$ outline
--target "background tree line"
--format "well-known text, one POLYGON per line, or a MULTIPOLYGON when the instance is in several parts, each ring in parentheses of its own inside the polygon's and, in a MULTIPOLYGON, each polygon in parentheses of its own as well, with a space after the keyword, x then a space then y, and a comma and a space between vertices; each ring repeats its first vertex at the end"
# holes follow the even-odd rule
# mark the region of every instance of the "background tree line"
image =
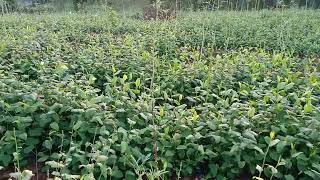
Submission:
MULTIPOLYGON (((107 6, 123 10, 129 8, 135 7, 135 8, 144 6, 151 3, 154 3, 156 0, 0 0, 0 7, 1 13, 5 13, 17 11, 30 10, 56 11, 67 10, 72 10, 79 11, 79 10, 93 6, 98 7, 105 7, 107 6)), ((258 10, 263 9, 286 8, 294 7, 305 8, 312 8, 316 9, 320 8, 320 0, 161 0, 157 0, 162 3, 178 6, 179 9, 186 10, 244 10, 258 10)))
MULTIPOLYGON (((286 8, 294 7, 307 8, 316 8, 314 9, 320 8, 320 0, 177 0, 166 0, 164 1, 173 4, 177 2, 178 2, 180 8, 186 9, 190 9, 194 10, 203 9, 215 10, 219 9, 228 10, 256 10, 263 9, 286 8)), ((150 0, 150 2, 154 2, 156 0, 150 0)))

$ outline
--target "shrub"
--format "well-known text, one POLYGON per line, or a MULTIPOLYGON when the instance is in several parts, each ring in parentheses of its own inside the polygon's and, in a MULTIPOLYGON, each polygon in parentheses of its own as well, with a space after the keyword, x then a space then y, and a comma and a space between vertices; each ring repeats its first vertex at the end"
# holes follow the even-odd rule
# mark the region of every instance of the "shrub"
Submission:
MULTIPOLYGON (((0 37, 0 166, 7 167, 13 165, 23 167, 35 159, 45 164, 42 170, 62 179, 90 178, 133 179, 142 178, 155 179, 159 177, 166 179, 170 176, 204 176, 208 179, 234 179, 242 174, 258 178, 301 179, 318 179, 319 174, 320 110, 320 85, 318 59, 313 57, 313 52, 318 50, 314 47, 310 47, 304 57, 297 56, 301 49, 294 49, 293 53, 287 49, 279 49, 275 39, 267 39, 265 50, 247 45, 240 46, 241 41, 230 40, 234 37, 248 37, 248 41, 256 35, 249 32, 233 30, 228 22, 237 22, 231 18, 223 24, 216 22, 215 26, 205 26, 209 30, 199 28, 197 23, 191 25, 186 23, 189 17, 183 17, 176 26, 167 22, 150 22, 122 19, 113 14, 109 17, 85 15, 76 15, 52 17, 42 16, 35 18, 28 16, 23 18, 11 16, 1 19, 0 37), (224 48, 218 44, 210 46, 210 42, 200 43, 204 33, 216 32, 216 42, 227 42, 234 45, 224 48), (223 33, 227 33, 231 39, 224 39, 223 33)), ((262 25, 246 27, 241 24, 233 24, 234 28, 241 27, 245 29, 256 28, 260 30, 256 39, 269 37, 270 26, 279 26, 277 20, 273 25, 262 27, 262 25), (268 32, 266 37, 259 36, 264 32, 268 32)), ((304 43, 314 46, 313 34, 307 33, 304 43)), ((264 21, 272 23, 275 19, 266 12, 264 21)), ((302 18, 301 24, 319 21, 311 18, 307 21, 302 18)), ((311 26, 306 32, 317 32, 316 26, 311 26)), ((296 22, 297 17, 292 17, 288 22, 296 22)), ((300 42, 296 42, 297 47, 305 46, 300 42)), ((212 38, 208 33, 205 39, 212 38)), ((298 31, 303 29, 297 24, 298 31)), ((248 14, 244 17, 255 17, 248 14)), ((291 44, 294 40, 285 43, 291 44)))

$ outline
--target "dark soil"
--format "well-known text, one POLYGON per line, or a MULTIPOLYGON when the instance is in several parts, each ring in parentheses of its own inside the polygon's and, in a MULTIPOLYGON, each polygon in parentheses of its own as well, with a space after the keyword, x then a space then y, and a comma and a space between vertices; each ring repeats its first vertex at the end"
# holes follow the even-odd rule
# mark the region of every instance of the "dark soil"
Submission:
MULTIPOLYGON (((30 161, 29 166, 26 167, 21 169, 20 171, 29 170, 33 172, 34 176, 33 175, 32 180, 47 180, 48 178, 47 174, 42 172, 41 171, 42 168, 44 164, 43 163, 39 163, 31 162, 30 161)), ((0 171, 0 180, 8 180, 10 177, 10 173, 16 172, 14 166, 10 166, 12 167, 7 168, 4 170, 0 171)))

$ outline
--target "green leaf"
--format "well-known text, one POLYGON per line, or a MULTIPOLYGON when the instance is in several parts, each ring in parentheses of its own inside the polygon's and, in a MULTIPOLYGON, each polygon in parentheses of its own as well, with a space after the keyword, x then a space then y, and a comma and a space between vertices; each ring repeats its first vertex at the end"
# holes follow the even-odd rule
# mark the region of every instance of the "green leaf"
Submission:
POLYGON ((270 96, 264 96, 263 101, 265 102, 263 103, 268 103, 270 99, 270 96))
POLYGON ((31 172, 33 171, 28 170, 24 170, 23 172, 10 173, 10 177, 21 180, 31 180, 31 178, 35 175, 31 172))
POLYGON ((285 180, 295 180, 295 178, 291 175, 286 175, 284 176, 285 180))
POLYGON ((277 144, 276 149, 278 153, 282 153, 284 149, 287 144, 286 141, 281 141, 277 144))
POLYGON ((80 178, 82 179, 80 180, 95 180, 94 176, 91 172, 90 174, 86 174, 80 178))
POLYGON ((38 137, 42 135, 42 132, 45 130, 42 128, 34 128, 29 131, 29 135, 32 137, 38 137))
POLYGON ((126 81, 128 78, 126 74, 124 74, 122 79, 124 80, 122 81, 126 81))
POLYGON ((139 89, 135 89, 131 91, 135 94, 140 94, 141 91, 139 89))
POLYGON ((174 156, 174 152, 169 150, 167 151, 166 151, 165 155, 166 157, 170 157, 174 156))
POLYGON ((262 154, 264 154, 263 150, 260 148, 256 146, 253 148, 262 154))
POLYGON ((272 147, 279 143, 281 141, 278 139, 274 139, 276 140, 272 140, 269 145, 271 147, 272 147))
POLYGON ((112 65, 112 72, 115 73, 116 71, 115 67, 116 66, 112 65))
POLYGON ((180 150, 184 150, 188 148, 184 145, 179 145, 176 149, 180 150))
POLYGON ((320 173, 316 171, 312 170, 307 170, 309 171, 304 171, 304 175, 305 174, 312 178, 313 179, 319 179, 320 177, 320 173))
POLYGON ((5 166, 3 167, 7 167, 12 161, 12 156, 6 155, 5 155, 1 157, 0 155, 0 160, 1 160, 3 164, 1 164, 5 166))
POLYGON ((169 98, 169 97, 167 93, 167 92, 164 91, 163 93, 165 101, 166 100, 170 99, 169 98))
POLYGON ((286 160, 282 159, 281 160, 278 165, 279 166, 283 166, 287 164, 286 160))
POLYGON ((289 90, 293 88, 294 84, 295 83, 288 83, 290 84, 286 85, 285 90, 289 90))
POLYGON ((263 178, 257 177, 255 176, 251 179, 256 180, 265 180, 263 178))
POLYGON ((127 151, 128 147, 128 143, 124 141, 122 141, 121 144, 121 153, 125 153, 127 151))
POLYGON ((48 161, 46 160, 50 157, 46 155, 45 155, 37 160, 39 161, 37 162, 43 162, 48 161))
POLYGON ((94 82, 95 82, 97 78, 91 74, 89 77, 89 84, 94 84, 94 82))
POLYGON ((99 162, 97 163, 101 162, 105 162, 108 158, 109 157, 102 155, 100 155, 96 157, 96 162, 99 162))
POLYGON ((117 109, 116 112, 118 113, 122 113, 126 112, 125 109, 121 108, 119 109, 117 109))
POLYGON ((316 178, 320 178, 320 172, 314 171, 316 170, 311 170, 311 172, 313 172, 316 178))
POLYGON ((189 134, 186 138, 187 140, 192 139, 194 139, 194 136, 190 134, 190 136, 189 134))
POLYGON ((294 154, 293 153, 292 157, 295 158, 304 153, 302 152, 298 152, 294 154))
POLYGON ((50 126, 53 130, 58 131, 59 131, 59 127, 58 123, 54 122, 50 124, 50 126))
POLYGON ((140 113, 140 115, 144 120, 148 120, 148 118, 144 113, 140 113))
POLYGON ((320 172, 320 164, 313 163, 312 166, 314 168, 318 171, 320 172))
POLYGON ((286 87, 286 83, 284 82, 280 82, 277 87, 278 90, 281 90, 285 88, 286 87))
POLYGON ((257 169, 259 173, 262 173, 263 172, 263 168, 259 165, 256 165, 256 171, 257 169))
POLYGON ((270 134, 271 141, 272 140, 275 138, 275 134, 276 135, 274 131, 271 131, 270 134))
POLYGON ((218 169, 218 165, 213 163, 210 163, 209 165, 209 169, 210 169, 209 173, 211 177, 216 177, 217 175, 218 169))
POLYGON ((312 112, 313 108, 310 100, 304 107, 304 111, 305 113, 309 113, 312 112))
POLYGON ((246 164, 246 162, 244 161, 242 161, 238 163, 238 165, 240 169, 244 168, 244 167, 246 164))
POLYGON ((76 180, 81 178, 81 176, 79 175, 75 175, 65 174, 61 174, 61 175, 64 179, 71 180, 76 180))
POLYGON ((127 118, 128 123, 132 126, 136 124, 137 122, 132 120, 129 118, 127 118))
POLYGON ((277 174, 278 172, 278 170, 274 167, 270 165, 267 166, 271 169, 272 174, 277 174))
POLYGON ((160 107, 160 111, 159 114, 162 118, 164 115, 164 109, 161 105, 160 107))
POLYGON ((21 122, 25 123, 29 123, 33 121, 34 120, 30 117, 20 117, 21 122))
POLYGON ((22 133, 17 136, 17 137, 23 140, 27 140, 27 133, 22 133))
POLYGON ((57 70, 60 71, 64 71, 69 69, 65 64, 61 63, 59 63, 57 67, 57 70))
POLYGON ((23 149, 23 151, 24 153, 28 154, 32 152, 35 146, 31 145, 26 147, 23 149))
POLYGON ((43 146, 50 150, 51 148, 52 150, 52 145, 51 141, 47 140, 45 140, 43 144, 43 146))
POLYGON ((123 176, 122 170, 121 172, 117 167, 115 168, 114 168, 112 172, 112 176, 116 178, 122 178, 123 176))
POLYGON ((139 77, 135 82, 136 88, 140 88, 141 84, 141 79, 139 77))
POLYGON ((253 117, 255 114, 255 108, 253 107, 251 107, 248 112, 248 116, 251 117, 253 117))
POLYGON ((65 167, 66 166, 62 164, 54 161, 49 161, 45 163, 47 165, 51 167, 52 168, 60 168, 58 169, 62 168, 61 169, 65 167))
POLYGON ((136 176, 132 171, 128 170, 126 172, 125 179, 128 180, 135 180, 138 178, 136 176))
POLYGON ((198 152, 199 150, 202 155, 204 154, 204 149, 203 145, 199 145, 198 148, 198 152))
POLYGON ((73 128, 75 131, 79 129, 83 123, 82 121, 77 121, 77 122, 73 127, 73 128))

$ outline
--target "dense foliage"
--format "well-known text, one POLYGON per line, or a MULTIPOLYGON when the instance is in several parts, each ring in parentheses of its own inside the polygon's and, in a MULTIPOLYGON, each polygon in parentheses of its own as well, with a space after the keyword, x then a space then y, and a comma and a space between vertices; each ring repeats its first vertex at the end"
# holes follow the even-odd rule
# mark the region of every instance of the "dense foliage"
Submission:
MULTIPOLYGON (((190 9, 190 8, 194 10, 201 9, 205 9, 214 10, 218 9, 231 10, 257 10, 262 9, 285 8, 295 7, 312 8, 319 8, 320 6, 320 2, 317 0, 253 0, 255 1, 249 0, 226 0, 228 1, 222 0, 161 0, 164 2, 168 2, 174 4, 174 3, 178 3, 180 7, 186 9, 190 9)), ((157 0, 151 0, 153 2, 157 0)))
POLYGON ((274 12, 264 11, 259 13, 208 13, 184 14, 175 20, 159 22, 119 18, 116 13, 93 15, 25 16, 6 16, 0 20, 0 166, 7 167, 13 164, 18 167, 24 167, 32 160, 45 163, 42 170, 64 179, 109 179, 135 179, 143 177, 154 180, 158 177, 202 175, 209 179, 234 179, 243 174, 268 179, 320 179, 320 83, 319 60, 316 55, 320 52, 320 13, 312 11, 294 11, 274 12))
POLYGON ((144 6, 151 3, 155 3, 155 2, 168 5, 179 8, 181 10, 250 10, 273 9, 295 8, 312 9, 316 9, 320 8, 320 0, 0 0, 0 13, 22 12, 25 13, 42 13, 56 11, 97 11, 95 9, 104 10, 106 6, 121 10, 128 9, 140 9, 144 6))

